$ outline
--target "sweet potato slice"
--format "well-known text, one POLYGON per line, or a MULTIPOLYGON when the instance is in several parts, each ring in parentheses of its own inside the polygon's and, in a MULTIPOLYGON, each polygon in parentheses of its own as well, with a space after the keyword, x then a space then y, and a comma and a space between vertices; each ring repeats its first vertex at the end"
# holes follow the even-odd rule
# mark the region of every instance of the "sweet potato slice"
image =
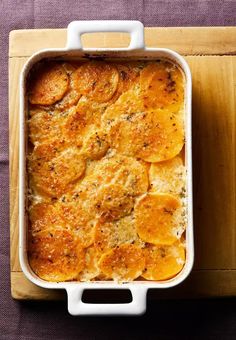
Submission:
POLYGON ((135 279, 141 275, 145 266, 145 258, 143 253, 141 249, 137 246, 129 244, 124 244, 119 247, 113 248, 115 249, 110 250, 101 256, 101 258, 99 262, 99 266, 102 272, 107 277, 113 279, 117 281, 131 281, 135 279))
POLYGON ((173 114, 172 112, 163 110, 153 110, 155 111, 140 112, 130 115, 124 115, 111 127, 110 136, 110 145, 119 153, 143 159, 148 162, 158 162, 170 159, 180 152, 184 143, 184 133, 182 116, 178 114, 173 114))
POLYGON ((183 84, 183 77, 181 71, 175 66, 167 62, 163 63, 151 63, 141 71, 140 75, 140 79, 141 93, 143 100, 145 108, 150 109, 162 109, 167 108, 173 112, 177 112, 183 104, 184 89, 183 84))
POLYGON ((138 195, 146 192, 148 188, 148 178, 146 165, 142 162, 130 157, 119 155, 110 156, 108 155, 100 160, 93 162, 86 173, 91 176, 95 179, 101 184, 108 184, 110 183, 119 184, 125 187, 128 191, 130 195, 138 195))
POLYGON ((91 246, 85 250, 85 264, 84 269, 80 272, 78 277, 79 281, 84 281, 86 282, 92 280, 98 276, 99 276, 100 272, 99 265, 98 267, 98 262, 100 258, 101 254, 95 247, 91 246))
POLYGON ((52 112, 41 109, 37 109, 37 112, 35 109, 31 118, 28 122, 29 126, 29 134, 30 140, 33 144, 45 142, 54 139, 58 139, 62 138, 63 125, 64 125, 66 119, 66 115, 63 115, 56 111, 52 112))
POLYGON ((29 131, 30 139, 33 144, 51 141, 53 139, 65 139, 69 145, 72 143, 81 146, 84 138, 92 129, 98 129, 100 125, 100 118, 104 109, 100 106, 86 100, 80 100, 76 106, 73 106, 64 111, 59 110, 54 108, 52 111, 43 109, 39 109, 30 110, 32 116, 29 121, 29 131))
POLYGON ((45 64, 40 66, 37 70, 32 76, 29 87, 29 100, 31 104, 47 105, 51 105, 62 99, 68 88, 69 84, 69 78, 65 70, 61 64, 53 63, 45 64))
MULTIPOLYGON (((31 174, 31 178, 37 193, 44 194, 51 197, 59 197, 66 191, 70 188, 72 189, 74 186, 74 182, 80 178, 83 174, 86 166, 85 161, 81 156, 79 152, 77 147, 71 147, 64 150, 58 153, 56 149, 55 153, 55 157, 49 159, 50 155, 48 155, 45 151, 43 155, 39 153, 39 149, 43 147, 40 144, 39 147, 34 149, 29 162, 29 169, 31 174)), ((45 150, 47 150, 47 145, 45 145, 45 150)))
POLYGON ((139 78, 140 70, 137 66, 136 68, 134 62, 130 63, 125 62, 123 63, 116 63, 113 65, 117 68, 119 75, 119 80, 116 92, 110 100, 109 102, 110 104, 115 102, 122 94, 139 84, 139 78))
POLYGON ((111 126, 121 117, 122 117, 124 114, 126 119, 129 119, 134 113, 139 112, 143 112, 144 108, 142 99, 140 96, 140 92, 138 87, 135 87, 123 93, 116 102, 108 107, 102 117, 102 125, 105 129, 109 131, 111 126))
POLYGON ((86 134, 83 143, 82 151, 81 152, 87 157, 91 159, 99 159, 103 157, 106 153, 109 147, 108 138, 107 134, 100 129, 94 128, 93 128, 86 134))
POLYGON ((79 100, 81 96, 81 93, 77 91, 77 78, 76 69, 73 65, 68 63, 64 63, 63 66, 69 78, 69 85, 67 90, 64 96, 60 101, 55 104, 55 108, 59 110, 64 110, 76 105, 79 100))
POLYGON ((103 252, 121 245, 124 244, 135 244, 141 247, 144 245, 138 236, 133 216, 129 215, 122 218, 116 221, 110 222, 106 222, 98 221, 95 226, 94 246, 101 252, 103 252))
POLYGON ((90 199, 92 192, 93 194, 92 188, 87 187, 87 192, 85 187, 82 189, 80 185, 76 190, 66 194, 62 196, 57 203, 59 213, 63 218, 69 227, 79 239, 81 244, 85 247, 89 247, 94 241, 95 212, 91 203, 90 199))
POLYGON ((89 100, 85 100, 81 98, 78 103, 74 108, 70 110, 66 118, 62 133, 66 140, 69 140, 79 146, 82 146, 84 140, 89 133, 90 133, 91 129, 99 129, 100 125, 100 120, 102 113, 105 110, 101 106, 89 100))
POLYGON ((52 140, 42 143, 37 143, 34 148, 32 154, 28 156, 29 160, 29 170, 36 169, 44 164, 41 163, 47 162, 51 160, 55 157, 61 152, 66 149, 67 145, 66 141, 63 139, 52 139, 52 140))
POLYGON ((146 242, 158 245, 168 245, 173 244, 176 240, 180 238, 185 228, 184 218, 180 215, 184 212, 183 211, 180 200, 175 197, 175 196, 168 194, 148 193, 140 199, 134 209, 134 213, 137 229, 138 234, 141 239, 146 242))
POLYGON ((76 77, 77 89, 79 93, 92 99, 96 102, 101 103, 109 101, 117 90, 119 79, 119 75, 117 69, 111 64, 99 61, 94 61, 83 64, 79 67, 76 72, 76 77))
POLYGON ((34 272, 41 278, 48 281, 66 281, 75 279, 79 273, 84 268, 85 258, 84 250, 78 240, 74 237, 72 233, 67 230, 59 229, 49 229, 40 232, 33 236, 32 234, 29 240, 29 263, 34 272))
POLYGON ((164 193, 168 193, 177 194, 183 196, 185 191, 185 186, 186 170, 184 166, 182 158, 179 155, 169 160, 157 163, 152 163, 150 167, 149 174, 150 183, 151 187, 151 191, 156 191, 164 193))
POLYGON ((120 218, 130 213, 134 205, 134 199, 127 189, 121 185, 117 184, 108 184, 106 185, 102 185, 98 190, 96 197, 94 198, 95 202, 95 209, 100 219, 104 221, 112 221, 120 218))
POLYGON ((139 75, 140 71, 138 68, 135 68, 135 65, 131 63, 120 63, 116 65, 119 75, 119 82, 117 92, 119 93, 123 93, 127 91, 131 88, 138 83, 139 79, 139 75))
POLYGON ((51 203, 47 202, 41 202, 32 205, 29 210, 30 229, 33 235, 49 228, 58 228, 62 227, 66 228, 66 225, 65 221, 60 214, 57 208, 57 206, 51 203))
POLYGON ((185 262, 185 247, 181 242, 177 241, 177 242, 171 245, 167 246, 163 246, 147 245, 144 250, 146 262, 146 266, 142 276, 143 277, 148 280, 165 280, 169 279, 173 277, 179 273, 183 267, 185 262))

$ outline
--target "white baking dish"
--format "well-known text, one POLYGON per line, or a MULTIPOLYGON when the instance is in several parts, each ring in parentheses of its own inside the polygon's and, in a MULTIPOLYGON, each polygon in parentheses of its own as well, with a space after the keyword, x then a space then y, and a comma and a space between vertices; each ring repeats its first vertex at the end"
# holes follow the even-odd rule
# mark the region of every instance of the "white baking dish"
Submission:
POLYGON ((75 21, 69 24, 67 32, 67 47, 59 49, 51 49, 43 50, 34 54, 27 62, 22 71, 20 81, 20 128, 19 173, 19 253, 21 268, 28 279, 38 286, 50 289, 66 289, 68 296, 68 309, 70 314, 75 315, 136 315, 144 313, 146 309, 146 296, 149 288, 153 288, 160 289, 173 287, 182 282, 188 275, 192 268, 194 255, 193 238, 192 193, 192 169, 191 98, 192 92, 191 75, 189 67, 184 59, 178 54, 172 50, 159 48, 146 48, 144 42, 144 28, 141 22, 135 21, 75 21), (186 232, 186 262, 184 267, 178 275, 171 279, 162 282, 148 281, 135 281, 127 283, 116 283, 111 281, 86 283, 82 282, 62 282, 58 283, 45 281, 36 276, 31 269, 28 262, 27 253, 27 181, 26 164, 27 142, 27 129, 26 125, 27 113, 26 86, 26 78, 32 66, 41 59, 48 58, 61 58, 66 59, 77 57, 75 58, 99 57, 109 58, 144 59, 150 59, 165 58, 170 60, 179 65, 185 75, 186 80, 185 99, 185 124, 186 146, 185 144, 187 175, 187 216, 188 220, 186 232), (96 48, 84 49, 81 43, 81 34, 89 32, 129 32, 131 37, 130 44, 127 48, 99 49, 96 48), (128 303, 110 304, 99 304, 85 303, 81 300, 84 289, 98 289, 98 294, 100 289, 130 289, 132 296, 132 302, 128 303))

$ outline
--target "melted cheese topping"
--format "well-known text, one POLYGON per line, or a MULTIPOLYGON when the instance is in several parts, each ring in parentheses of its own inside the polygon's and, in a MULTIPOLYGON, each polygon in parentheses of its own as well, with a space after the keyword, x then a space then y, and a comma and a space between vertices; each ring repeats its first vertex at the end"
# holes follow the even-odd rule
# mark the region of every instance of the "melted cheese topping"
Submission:
POLYGON ((186 227, 185 196, 186 172, 181 150, 184 144, 184 80, 181 71, 168 61, 146 62, 142 61, 121 62, 90 61, 85 63, 67 62, 39 63, 32 72, 28 85, 29 113, 29 150, 27 168, 29 175, 29 224, 28 247, 29 263, 34 272, 41 278, 48 281, 81 281, 100 280, 131 281, 141 277, 150 280, 164 280, 174 276, 181 270, 185 262, 184 232, 186 227))

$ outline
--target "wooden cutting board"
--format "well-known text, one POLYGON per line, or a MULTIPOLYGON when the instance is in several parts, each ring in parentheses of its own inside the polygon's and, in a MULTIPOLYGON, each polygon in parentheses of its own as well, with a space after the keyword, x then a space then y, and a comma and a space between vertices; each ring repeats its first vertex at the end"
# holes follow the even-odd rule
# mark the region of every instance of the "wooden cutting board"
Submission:
MULTIPOLYGON (((195 261, 194 270, 186 281, 179 286, 168 290, 155 290, 150 293, 150 298, 170 298, 224 296, 236 296, 236 288, 236 170, 235 133, 236 111, 236 27, 213 27, 209 28, 145 28, 146 45, 152 47, 166 47, 175 50, 184 56, 189 64, 193 75, 193 153, 195 248, 195 261)), ((10 32, 9 51, 9 107, 10 141, 10 222, 11 244, 11 291, 14 299, 42 299, 46 300, 61 299, 65 296, 65 292, 42 289, 29 282, 25 277, 20 268, 18 256, 18 143, 19 121, 19 74, 23 65, 32 54, 40 49, 52 47, 64 47, 66 40, 66 29, 22 30, 10 32)), ((85 47, 123 47, 128 44, 129 38, 127 34, 105 33, 85 35, 82 39, 85 47)))

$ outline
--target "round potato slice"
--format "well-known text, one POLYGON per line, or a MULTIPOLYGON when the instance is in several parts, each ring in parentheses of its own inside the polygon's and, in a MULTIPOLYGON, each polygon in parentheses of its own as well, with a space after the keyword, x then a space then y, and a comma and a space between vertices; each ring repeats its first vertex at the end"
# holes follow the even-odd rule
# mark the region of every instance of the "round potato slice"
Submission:
POLYGON ((59 153, 58 154, 56 149, 56 154, 54 158, 47 159, 51 156, 44 153, 44 158, 38 154, 38 148, 34 150, 29 163, 29 169, 31 173, 32 184, 33 184, 36 191, 38 193, 44 194, 51 197, 59 197, 66 191, 73 188, 76 182, 83 174, 85 170, 86 165, 84 160, 81 156, 79 152, 77 147, 71 147, 66 149, 59 153))
POLYGON ((150 109, 162 109, 167 108, 173 112, 177 112, 183 104, 184 93, 183 78, 181 71, 176 67, 174 65, 167 62, 161 63, 151 63, 141 71, 140 76, 140 80, 141 92, 145 108, 150 109))
POLYGON ((64 139, 58 140, 60 139, 55 139, 53 140, 48 141, 50 142, 38 143, 37 143, 33 150, 32 154, 28 156, 29 160, 29 170, 35 170, 43 166, 43 163, 47 162, 51 160, 63 151, 67 146, 67 144, 64 139))
POLYGON ((100 269, 105 276, 109 278, 113 279, 117 281, 131 281, 135 279, 141 275, 145 266, 145 258, 143 253, 141 249, 137 246, 129 244, 124 244, 119 247, 113 249, 102 255, 99 264, 100 269))
POLYGON ((146 242, 158 245, 168 245, 173 244, 176 240, 180 238, 185 228, 185 220, 182 215, 183 211, 180 200, 175 197, 175 196, 168 194, 148 193, 140 199, 134 209, 134 213, 136 224, 138 234, 141 239, 146 242))
POLYGON ((66 118, 63 132, 63 136, 67 139, 72 141, 78 145, 82 145, 85 138, 90 133, 91 129, 99 129, 101 116, 104 109, 100 106, 91 101, 81 99, 75 108, 70 110, 70 112, 66 118))
POLYGON ((109 147, 108 138, 107 134, 101 130, 99 129, 94 128, 87 134, 86 135, 83 142, 83 147, 81 152, 87 157, 94 160, 97 159, 101 159, 106 153, 109 147))
POLYGON ((56 205, 46 202, 41 202, 36 204, 35 204, 30 207, 29 212, 30 228, 33 235, 46 229, 51 228, 66 228, 65 220, 62 217, 59 213, 59 212, 56 205))
POLYGON ((140 95, 139 86, 138 88, 137 86, 123 93, 116 102, 108 107, 102 116, 102 126, 109 131, 111 127, 118 120, 122 117, 125 119, 129 120, 135 112, 143 112, 144 108, 142 99, 140 95))
POLYGON ((100 104, 89 99, 84 97, 82 97, 78 103, 76 107, 77 112, 81 113, 81 114, 85 115, 86 119, 86 124, 88 125, 100 127, 101 119, 101 117, 105 110, 105 105, 100 104))
POLYGON ((172 158, 180 152, 184 143, 184 136, 183 121, 181 115, 176 115, 168 111, 162 110, 156 110, 152 111, 148 111, 144 113, 138 113, 131 115, 122 116, 112 127, 110 133, 110 145, 119 153, 143 159, 148 162, 159 162, 172 158))
POLYGON ((71 183, 72 182, 81 177, 85 170, 85 163, 83 159, 82 159, 77 147, 72 147, 65 149, 62 153, 52 160, 49 165, 50 167, 51 172, 53 172, 56 177, 63 177, 63 181, 67 184, 71 183))
POLYGON ((150 280, 165 280, 169 279, 173 277, 179 273, 183 267, 185 262, 185 248, 182 243, 178 241, 172 245, 168 246, 163 246, 147 245, 144 250, 146 261, 146 267, 142 275, 145 279, 150 280))
POLYGON ((39 108, 32 116, 32 109, 31 112, 32 118, 28 121, 29 127, 29 134, 30 140, 33 144, 46 142, 52 139, 61 139, 62 135, 63 127, 65 120, 65 115, 60 114, 56 111, 52 112, 43 110, 39 108))
POLYGON ((84 250, 78 241, 73 235, 72 233, 67 230, 59 229, 48 229, 40 232, 35 235, 30 237, 29 242, 29 262, 32 269, 40 278, 49 281, 66 281, 75 279, 83 269, 85 264, 85 257, 84 250))
POLYGON ((76 105, 79 100, 81 96, 81 94, 77 89, 77 79, 76 68, 72 65, 68 63, 65 63, 62 65, 66 72, 69 78, 69 85, 67 90, 64 96, 60 101, 55 104, 55 108, 59 110, 64 110, 69 108, 74 105, 76 105))
POLYGON ((59 202, 57 203, 59 212, 66 222, 70 227, 70 228, 79 239, 81 244, 85 247, 89 247, 94 241, 94 236, 95 212, 91 209, 91 205, 88 197, 86 192, 77 191, 73 195, 69 194, 61 197, 59 202))
POLYGON ((83 270, 79 273, 78 280, 81 281, 87 282, 92 280, 98 276, 99 276, 100 272, 100 270, 98 266, 98 262, 100 258, 101 255, 95 247, 91 246, 87 248, 85 254, 85 266, 83 270))
POLYGON ((95 227, 94 246, 101 252, 103 252, 121 245, 122 244, 135 244, 141 246, 145 246, 140 239, 139 239, 133 217, 130 215, 122 218, 116 221, 110 222, 105 222, 98 221, 95 227))
POLYGON ((147 174, 147 169, 148 171, 147 165, 145 162, 139 161, 131 157, 129 157, 120 155, 116 157, 121 160, 120 161, 120 166, 117 172, 116 173, 116 181, 120 183, 125 186, 130 193, 135 196, 145 193, 148 190, 149 182, 147 174))
POLYGON ((146 165, 141 162, 134 159, 135 158, 127 157, 122 155, 118 155, 110 156, 109 155, 98 161, 93 163, 89 168, 87 174, 96 179, 101 184, 107 184, 112 183, 121 185, 128 190, 129 194, 134 195, 138 195, 146 192, 148 188, 148 178, 146 165))
POLYGON ((76 108, 75 110, 71 111, 71 113, 66 117, 63 134, 67 140, 70 140, 78 146, 82 146, 83 137, 84 131, 85 131, 88 124, 89 125, 87 112, 85 110, 81 110, 76 108))
POLYGON ((31 104, 47 105, 51 105, 62 99, 68 88, 69 84, 69 78, 65 70, 61 64, 48 63, 50 64, 45 64, 41 65, 33 75, 29 87, 29 100, 31 104))
POLYGON ((157 163, 152 163, 150 167, 149 174, 150 183, 151 187, 151 191, 156 191, 164 193, 170 193, 179 195, 183 195, 185 191, 185 186, 186 170, 181 157, 177 156, 169 160, 157 163))
POLYGON ((121 63, 113 65, 117 68, 119 75, 119 80, 116 92, 113 96, 110 101, 114 103, 120 96, 120 95, 129 90, 139 83, 139 78, 140 70, 137 66, 136 68, 134 63, 121 63))
POLYGON ((127 189, 121 185, 117 184, 108 184, 100 187, 95 198, 95 208, 97 213, 99 217, 102 221, 112 221, 129 214, 134 206, 134 199, 127 189))
POLYGON ((134 67, 134 65, 129 63, 121 63, 116 66, 118 70, 119 76, 119 81, 118 88, 117 92, 123 93, 127 91, 136 84, 139 80, 139 74, 140 70, 134 67))
POLYGON ((58 110, 48 111, 39 108, 33 115, 29 121, 29 131, 30 139, 33 144, 40 143, 49 142, 53 139, 61 140, 62 139, 66 140, 68 145, 75 144, 81 146, 85 135, 90 131, 92 126, 95 130, 100 124, 100 117, 104 109, 87 101, 79 101, 78 106, 73 106, 66 111, 62 112, 58 110))
POLYGON ((112 65, 104 62, 98 61, 92 61, 82 65, 77 69, 76 74, 76 84, 78 92, 85 96, 92 98, 96 102, 101 103, 109 101, 117 90, 119 79, 119 75, 117 69, 112 65))

